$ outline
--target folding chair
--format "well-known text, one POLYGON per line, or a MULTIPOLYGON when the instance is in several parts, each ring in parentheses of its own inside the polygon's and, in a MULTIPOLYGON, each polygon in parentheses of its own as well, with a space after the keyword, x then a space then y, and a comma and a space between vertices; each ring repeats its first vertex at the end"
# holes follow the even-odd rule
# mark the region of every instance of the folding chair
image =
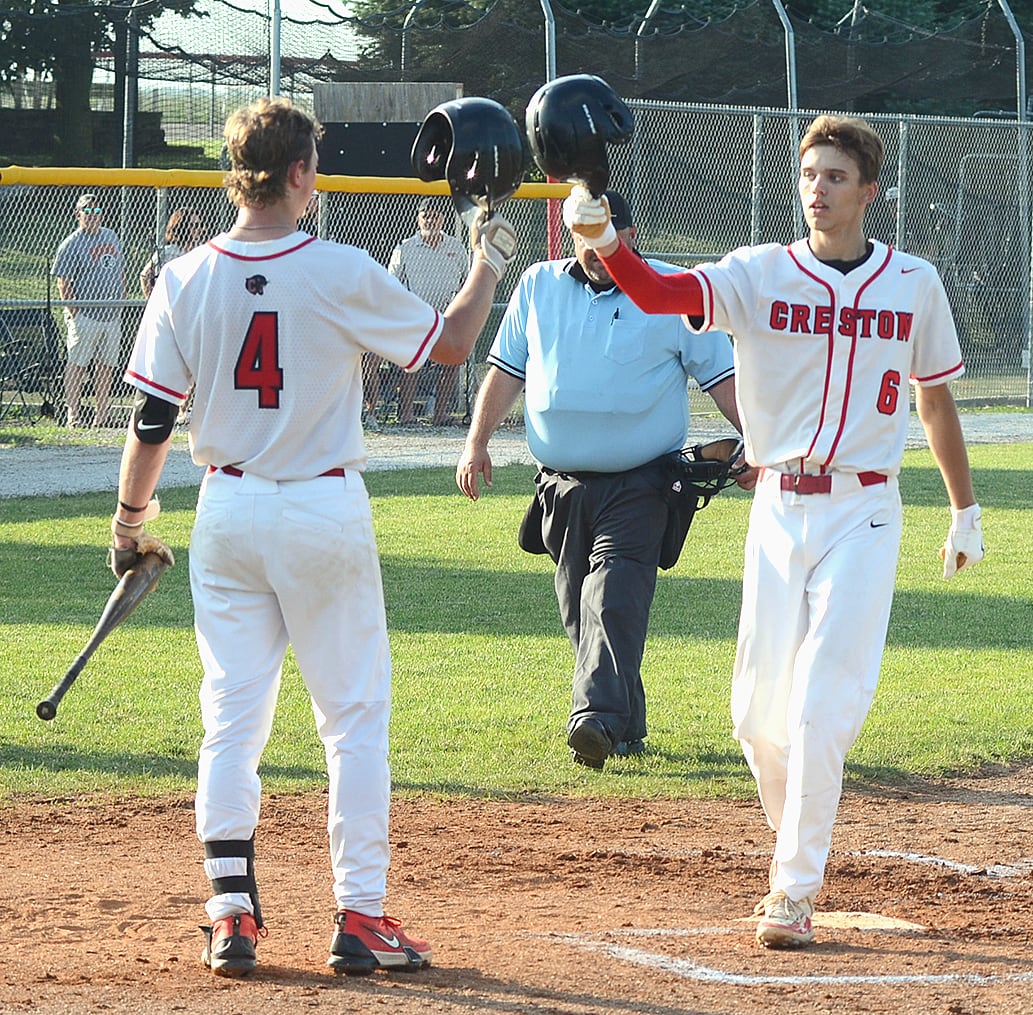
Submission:
POLYGON ((43 416, 55 417, 63 392, 63 358, 59 331, 49 310, 42 308, 11 308, 0 310, 0 421, 13 414, 35 420, 43 416))
POLYGON ((24 388, 28 370, 23 364, 25 350, 24 343, 16 339, 6 321, 0 316, 0 423, 10 415, 24 415, 30 413, 24 388))

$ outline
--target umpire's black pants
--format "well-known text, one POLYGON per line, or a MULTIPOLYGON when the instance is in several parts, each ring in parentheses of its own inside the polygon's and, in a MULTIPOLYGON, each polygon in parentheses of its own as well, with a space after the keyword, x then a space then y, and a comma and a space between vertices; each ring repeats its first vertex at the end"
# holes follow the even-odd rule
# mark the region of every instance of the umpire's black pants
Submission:
POLYGON ((604 726, 613 744, 646 737, 645 696, 640 670, 652 601, 655 591, 659 553, 667 518, 662 468, 653 463, 621 473, 559 473, 543 468, 536 477, 537 494, 543 509, 542 534, 545 547, 556 564, 555 587, 562 621, 576 654, 568 732, 581 718, 592 717, 604 726))

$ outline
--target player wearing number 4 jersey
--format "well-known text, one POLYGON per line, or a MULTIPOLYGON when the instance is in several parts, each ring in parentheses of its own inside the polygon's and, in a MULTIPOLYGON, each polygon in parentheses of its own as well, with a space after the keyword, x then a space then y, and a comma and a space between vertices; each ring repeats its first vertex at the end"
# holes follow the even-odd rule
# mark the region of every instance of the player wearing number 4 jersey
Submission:
POLYGON ((203 960, 218 976, 242 976, 256 967, 256 944, 264 929, 254 860, 260 801, 259 762, 271 729, 286 647, 291 643, 310 698, 329 774, 328 825, 336 916, 328 963, 335 971, 354 974, 382 968, 414 970, 430 964, 432 946, 383 913, 388 857, 390 660, 380 572, 363 472, 361 357, 371 351, 413 371, 431 357, 447 365, 465 362, 490 311, 496 284, 516 246, 512 228, 500 215, 476 221, 470 243, 476 254, 466 283, 442 313, 415 296, 361 250, 315 239, 295 227, 316 185, 318 124, 283 100, 263 100, 230 116, 225 133, 232 166, 225 182, 239 213, 231 230, 162 268, 144 314, 125 380, 139 389, 122 459, 113 539, 120 553, 138 546, 180 403, 194 384, 190 442, 194 462, 205 466, 191 542, 190 573, 196 632, 204 673, 200 694, 204 734, 199 757, 195 823, 211 885, 203 960))
POLYGON ((845 755, 859 734, 874 695, 888 625, 901 532, 901 505, 896 481, 906 440, 911 383, 918 413, 947 490, 953 517, 943 550, 944 578, 982 559, 984 550, 964 439, 948 382, 964 372, 958 342, 944 291, 933 265, 865 238, 863 215, 877 194, 884 147, 863 120, 819 116, 801 141, 799 193, 810 236, 787 247, 773 244, 735 250, 718 263, 663 277, 618 242, 604 203, 577 188, 564 205, 565 222, 597 249, 618 284, 647 312, 683 314, 695 330, 718 328, 734 334, 739 407, 748 462, 763 468, 752 506, 745 555, 743 598, 732 692, 733 726, 757 783, 761 804, 776 837, 768 893, 758 907, 758 942, 770 948, 810 944, 814 900, 821 887, 840 796, 845 755))

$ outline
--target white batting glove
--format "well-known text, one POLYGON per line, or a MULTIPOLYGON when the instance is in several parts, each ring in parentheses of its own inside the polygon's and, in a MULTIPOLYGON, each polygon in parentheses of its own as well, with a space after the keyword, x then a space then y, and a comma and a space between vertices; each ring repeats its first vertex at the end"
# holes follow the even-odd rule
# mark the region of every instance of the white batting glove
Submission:
POLYGON ((963 509, 951 509, 952 521, 945 542, 939 553, 944 564, 943 578, 948 580, 957 572, 982 560, 985 554, 981 528, 981 510, 977 503, 963 509))
POLYGON ((508 221, 496 213, 489 220, 482 209, 471 227, 471 247, 474 252, 474 256, 485 261, 495 274, 497 279, 501 278, 517 249, 517 239, 515 231, 508 221))
POLYGON ((593 249, 608 246, 617 240, 617 234, 612 222, 609 205, 605 196, 596 199, 587 188, 581 185, 575 185, 563 204, 563 221, 569 230, 581 238, 585 245, 593 249))

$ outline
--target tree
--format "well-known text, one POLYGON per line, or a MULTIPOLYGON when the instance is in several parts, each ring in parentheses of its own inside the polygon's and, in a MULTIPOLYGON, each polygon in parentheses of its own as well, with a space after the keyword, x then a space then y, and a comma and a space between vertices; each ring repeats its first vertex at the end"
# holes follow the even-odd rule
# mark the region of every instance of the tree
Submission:
POLYGON ((90 101, 95 49, 106 47, 115 49, 116 65, 125 70, 125 26, 131 10, 141 25, 148 25, 167 9, 183 16, 203 16, 192 0, 149 0, 145 3, 116 6, 90 0, 7 0, 7 10, 0 18, 0 80, 8 83, 22 78, 30 71, 53 79, 56 115, 53 143, 55 157, 66 164, 75 165, 94 161, 93 126, 90 101))

